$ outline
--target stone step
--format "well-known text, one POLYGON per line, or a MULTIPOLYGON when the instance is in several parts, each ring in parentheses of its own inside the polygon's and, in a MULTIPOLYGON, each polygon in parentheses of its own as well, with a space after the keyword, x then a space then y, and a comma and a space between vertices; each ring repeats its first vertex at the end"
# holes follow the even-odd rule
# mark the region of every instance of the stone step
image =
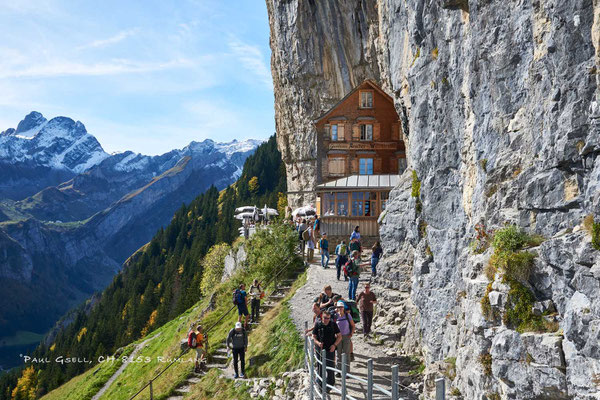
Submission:
POLYGON ((208 364, 205 366, 209 369, 215 368, 220 369, 226 368, 227 366, 227 364, 221 363, 210 363, 212 364, 208 364))
POLYGON ((191 378, 188 379, 195 379, 200 378, 206 375, 206 372, 202 372, 204 371, 200 372, 192 372, 191 376, 193 377, 191 378))
POLYGON ((291 286, 282 286, 275 289, 278 291, 287 291, 291 289, 293 287, 291 286))
POLYGON ((226 354, 226 353, 224 354, 218 354, 213 355, 210 357, 211 359, 216 361, 217 360, 226 361, 228 358, 226 354))
POLYGON ((175 389, 175 392, 180 393, 181 393, 185 394, 190 392, 191 390, 191 386, 189 385, 185 385, 175 389))
POLYGON ((269 299, 273 299, 275 300, 282 299, 286 296, 282 294, 283 295, 272 295, 268 296, 269 299))
POLYGON ((182 396, 171 396, 166 399, 168 400, 182 400, 185 398, 182 396))
POLYGON ((200 382, 201 380, 201 378, 197 377, 191 377, 186 380, 186 384, 187 383, 191 385, 192 384, 196 384, 200 382))

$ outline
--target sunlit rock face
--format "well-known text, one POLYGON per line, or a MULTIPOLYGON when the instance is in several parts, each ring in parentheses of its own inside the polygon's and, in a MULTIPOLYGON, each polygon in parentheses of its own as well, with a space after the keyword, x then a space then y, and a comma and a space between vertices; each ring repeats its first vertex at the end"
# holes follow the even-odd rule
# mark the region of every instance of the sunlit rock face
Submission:
MULTIPOLYGON (((386 257, 380 265, 379 283, 409 292, 410 322, 406 331, 406 343, 418 341, 427 365, 426 392, 432 377, 441 372, 456 358, 456 374, 447 374, 447 387, 457 387, 465 398, 566 398, 591 399, 600 394, 600 252, 591 246, 591 236, 581 223, 588 214, 600 222, 600 147, 598 93, 598 50, 600 46, 600 6, 590 1, 514 1, 502 2, 455 0, 433 1, 395 0, 268 1, 278 141, 288 170, 288 187, 293 191, 311 190, 315 183, 316 139, 312 121, 364 79, 375 79, 393 98, 403 123, 409 168, 394 191, 380 229, 386 257), (547 239, 541 245, 528 250, 537 254, 533 274, 526 283, 538 302, 551 300, 559 330, 548 333, 520 333, 501 319, 489 321, 482 314, 480 302, 490 282, 483 272, 494 249, 476 255, 470 248, 478 222, 490 231, 510 222, 547 239), (419 198, 411 196, 413 169, 421 185, 419 198)), ((509 288, 497 275, 491 297, 499 314, 504 314, 509 288)), ((296 203, 313 200, 310 195, 296 194, 289 199, 296 203)))

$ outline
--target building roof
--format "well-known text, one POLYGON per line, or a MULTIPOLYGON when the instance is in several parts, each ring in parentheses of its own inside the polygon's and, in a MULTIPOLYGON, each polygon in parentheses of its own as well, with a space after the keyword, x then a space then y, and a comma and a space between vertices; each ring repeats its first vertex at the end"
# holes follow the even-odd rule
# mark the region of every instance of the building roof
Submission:
POLYGON ((318 185, 317 186, 317 191, 342 190, 365 189, 393 189, 399 182, 400 175, 352 175, 318 185))
POLYGON ((328 116, 342 103, 350 96, 355 92, 365 86, 368 86, 382 94, 386 98, 391 102, 394 102, 393 98, 379 87, 374 81, 367 79, 353 89, 345 96, 326 112, 314 121, 315 125, 328 116))

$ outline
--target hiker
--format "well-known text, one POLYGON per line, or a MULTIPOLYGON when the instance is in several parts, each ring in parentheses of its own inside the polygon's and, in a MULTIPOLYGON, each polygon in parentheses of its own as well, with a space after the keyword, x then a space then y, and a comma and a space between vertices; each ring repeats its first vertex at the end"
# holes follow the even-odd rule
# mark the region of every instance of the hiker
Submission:
POLYGON ((357 299, 361 312, 361 316, 363 324, 363 334, 366 338, 370 334, 373 316, 374 307, 373 306, 377 301, 374 293, 370 291, 370 283, 367 282, 364 287, 364 290, 358 295, 357 299))
POLYGON ((310 225, 307 229, 308 234, 307 245, 308 250, 307 251, 307 263, 311 263, 314 257, 315 241, 314 243, 313 236, 313 229, 310 225))
POLYGON ((249 292, 251 299, 251 322, 253 323, 258 322, 260 309, 260 299, 262 298, 263 294, 260 284, 257 279, 254 279, 253 283, 250 288, 249 292))
POLYGON ((352 233, 351 232, 350 240, 354 239, 355 237, 359 242, 361 237, 359 230, 359 226, 357 224, 354 229, 352 233))
POLYGON ((368 263, 364 264, 360 264, 359 256, 359 252, 355 250, 351 254, 351 259, 346 263, 345 267, 349 278, 349 282, 348 291, 350 300, 356 300, 356 292, 360 275, 360 269, 361 265, 368 265, 368 263))
POLYGON ((376 268, 379 261, 383 252, 383 250, 381 246, 379 241, 378 241, 373 245, 372 249, 371 262, 371 272, 372 277, 376 277, 377 276, 377 272, 376 268))
POLYGON ((359 259, 362 252, 361 244, 357 238, 352 238, 354 239, 351 239, 349 247, 350 254, 352 254, 353 251, 357 251, 359 254, 359 259))
POLYGON ((321 221, 318 215, 315 215, 315 220, 313 224, 313 241, 317 242, 316 241, 317 239, 320 235, 321 225, 321 221))
MULTIPOLYGON (((344 239, 336 246, 335 253, 337 257, 335 261, 336 268, 337 280, 341 280, 340 279, 342 268, 348 260, 348 248, 346 245, 344 239)), ((344 278, 347 282, 348 279, 346 274, 344 274, 344 278)))
POLYGON ((196 350, 195 368, 194 372, 198 373, 205 367, 206 357, 206 350, 204 345, 207 337, 203 333, 203 329, 201 325, 198 325, 195 331, 193 325, 190 332, 188 335, 188 347, 196 350))
MULTIPOLYGON (((329 256, 329 244, 327 238, 327 234, 323 233, 321 240, 319 241, 319 245, 321 253, 321 264, 324 269, 329 268, 328 266, 330 257, 329 256)), ((338 279, 339 281, 339 276, 338 279)))
MULTIPOLYGON (((334 360, 335 350, 337 346, 342 340, 342 336, 338 327, 335 323, 331 321, 331 313, 328 311, 324 311, 320 322, 316 323, 312 331, 312 336, 314 340, 316 356, 322 362, 318 366, 318 378, 322 376, 322 370, 323 364, 330 368, 334 368, 334 360), (321 360, 321 350, 325 349, 326 360, 321 360)), ((327 384, 333 386, 335 383, 335 376, 333 370, 327 369, 327 384)))
POLYGON ((313 303, 313 310, 314 314, 313 321, 314 321, 316 317, 321 315, 322 312, 330 307, 335 305, 334 298, 340 295, 333 293, 331 285, 327 285, 323 289, 323 291, 320 295, 316 297, 313 303))
POLYGON ((244 378, 245 376, 245 352, 247 351, 248 341, 246 331, 242 327, 241 322, 237 322, 234 329, 231 329, 228 334, 226 344, 227 344, 227 348, 232 350, 233 356, 234 371, 235 373, 234 377, 237 378, 239 377, 244 378), (238 359, 241 366, 241 373, 242 374, 238 375, 238 359))
POLYGON ((245 317, 244 326, 246 330, 248 328, 249 314, 247 304, 247 294, 245 290, 245 284, 241 283, 239 287, 234 293, 234 302, 238 309, 238 322, 241 322, 243 317, 245 317))
POLYGON ((306 236, 304 232, 306 231, 308 227, 305 219, 304 220, 303 218, 298 226, 298 230, 300 245, 300 250, 304 259, 304 255, 306 243, 307 238, 305 238, 306 236))
POLYGON ((352 345, 351 338, 355 331, 355 324, 349 310, 346 310, 346 304, 342 301, 338 301, 336 305, 336 317, 335 321, 342 337, 342 339, 337 346, 337 357, 336 368, 340 370, 342 369, 342 354, 347 354, 346 365, 346 371, 350 373, 350 365, 352 349, 352 345))

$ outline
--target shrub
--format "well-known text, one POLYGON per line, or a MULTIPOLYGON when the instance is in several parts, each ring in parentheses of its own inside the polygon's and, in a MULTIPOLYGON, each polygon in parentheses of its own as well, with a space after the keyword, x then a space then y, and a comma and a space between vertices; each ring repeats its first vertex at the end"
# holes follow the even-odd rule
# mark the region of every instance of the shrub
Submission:
POLYGON ((520 282, 512 279, 508 281, 510 288, 508 295, 508 303, 506 309, 506 322, 513 327, 520 333, 527 331, 547 331, 545 321, 542 316, 533 315, 532 307, 536 299, 534 294, 524 285, 520 282))
POLYGON ((463 395, 457 387, 453 387, 450 393, 451 396, 460 397, 463 395))
POLYGON ((492 244, 497 251, 510 251, 514 252, 520 250, 524 246, 528 239, 528 235, 515 225, 510 225, 498 230, 493 237, 492 244))
POLYGON ((201 292, 205 295, 211 292, 218 283, 220 283, 223 274, 225 258, 232 248, 227 243, 222 243, 212 246, 202 261, 204 271, 201 282, 201 292))
POLYGON ((479 161, 481 167, 484 172, 487 172, 487 164, 488 160, 484 158, 479 161))
POLYGON ((592 245, 594 249, 599 250, 600 250, 600 223, 593 223, 592 230, 592 245))
POLYGON ((419 214, 422 210, 422 204, 420 200, 420 193, 421 183, 418 178, 415 170, 413 170, 412 173, 412 185, 411 196, 415 198, 416 198, 416 209, 419 214))
POLYGON ((492 290, 492 283, 490 282, 487 287, 486 292, 480 302, 481 307, 483 316, 489 321, 493 322, 498 320, 500 316, 499 311, 493 308, 489 300, 489 294, 492 290))

